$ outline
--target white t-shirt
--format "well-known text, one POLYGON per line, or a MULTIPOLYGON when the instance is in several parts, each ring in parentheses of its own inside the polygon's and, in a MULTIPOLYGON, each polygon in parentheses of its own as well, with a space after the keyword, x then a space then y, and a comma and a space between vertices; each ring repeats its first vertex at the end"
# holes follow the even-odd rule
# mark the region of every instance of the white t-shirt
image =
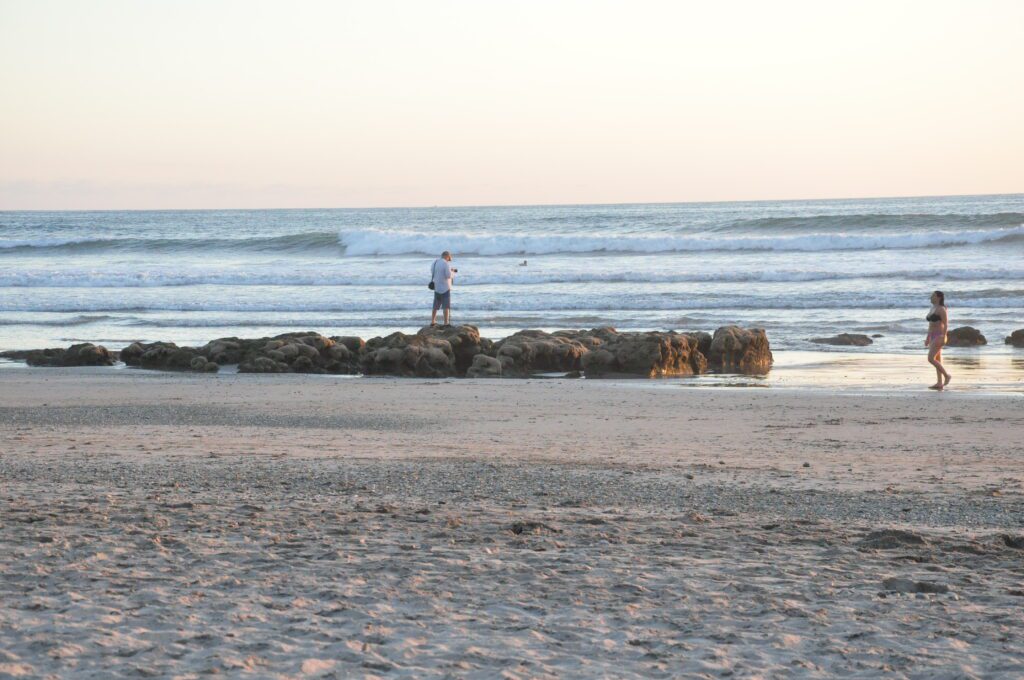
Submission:
POLYGON ((433 264, 432 269, 432 280, 435 286, 435 293, 442 294, 447 292, 451 289, 453 281, 453 274, 450 263, 442 258, 438 258, 433 264))

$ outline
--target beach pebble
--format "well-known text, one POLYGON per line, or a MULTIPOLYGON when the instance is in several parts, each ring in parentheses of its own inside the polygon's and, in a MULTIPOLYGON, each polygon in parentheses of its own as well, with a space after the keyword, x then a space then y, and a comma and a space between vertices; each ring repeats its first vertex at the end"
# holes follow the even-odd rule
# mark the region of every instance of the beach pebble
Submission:
POLYGON ((883 550, 914 546, 923 546, 927 544, 926 539, 918 534, 910 531, 892 529, 870 532, 859 543, 860 549, 874 549, 883 550))
POLYGON ((921 581, 914 581, 909 579, 894 577, 883 580, 883 588, 887 591, 903 593, 931 593, 940 594, 949 592, 949 588, 947 585, 938 583, 921 581))

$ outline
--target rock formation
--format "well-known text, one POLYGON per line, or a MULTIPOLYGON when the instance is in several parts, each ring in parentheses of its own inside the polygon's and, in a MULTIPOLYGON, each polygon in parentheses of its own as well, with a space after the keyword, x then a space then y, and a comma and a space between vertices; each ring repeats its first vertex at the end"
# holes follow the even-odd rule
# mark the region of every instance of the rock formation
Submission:
POLYGON ((360 360, 362 372, 368 375, 384 375, 408 377, 450 377, 456 375, 456 359, 450 342, 435 334, 423 334, 409 335, 397 332, 383 338, 374 338, 367 342, 360 360))
POLYGON ((699 340, 687 335, 670 332, 642 332, 638 333, 616 333, 603 341, 601 345, 583 355, 582 361, 585 377, 590 378, 626 376, 651 378, 700 374, 707 371, 707 360, 699 350, 699 340))
POLYGON ((947 346, 956 347, 972 347, 986 345, 987 341, 978 329, 968 326, 964 326, 948 331, 947 336, 947 346))
POLYGON ((493 347, 494 356, 501 364, 502 375, 506 377, 523 377, 540 372, 567 372, 581 369, 583 356, 595 345, 595 336, 587 336, 586 344, 574 332, 550 334, 540 330, 523 330, 495 343, 493 347))
POLYGON ((472 365, 476 356, 480 354, 490 355, 494 342, 485 338, 481 338, 477 327, 470 325, 448 326, 428 326, 420 329, 417 335, 440 339, 448 342, 455 360, 455 372, 459 375, 464 375, 472 365))
POLYGON ((497 378, 502 377, 502 364, 498 359, 482 354, 477 354, 474 358, 472 363, 466 374, 467 378, 497 378))
POLYGON ((74 344, 66 349, 62 348, 56 348, 22 351, 11 351, 0 353, 0 357, 25 361, 29 366, 40 367, 108 366, 113 365, 115 356, 104 347, 89 343, 74 344))
MULTIPOLYGON (((713 336, 705 332, 679 333, 673 331, 619 332, 612 328, 556 331, 523 330, 496 342, 481 337, 476 326, 428 326, 411 335, 399 332, 365 341, 356 337, 328 337, 309 331, 252 339, 232 337, 215 339, 199 347, 183 347, 170 342, 134 343, 120 351, 120 359, 130 366, 158 370, 216 372, 222 365, 237 364, 239 372, 359 374, 413 377, 468 377, 472 378, 527 377, 543 372, 592 378, 624 376, 655 377, 703 374, 710 368, 718 371, 763 374, 770 369, 772 357, 764 330, 731 326, 718 329, 713 336)), ((27 360, 31 365, 59 366, 82 365, 111 365, 115 357, 104 348, 86 344, 63 349, 0 353, 6 358, 27 360)))
POLYGON ((120 358, 126 365, 148 369, 205 372, 215 372, 220 368, 216 363, 208 360, 198 349, 190 347, 180 347, 174 343, 156 342, 152 343, 134 343, 120 351, 120 358))
POLYGON ((347 337, 329 338, 314 332, 297 332, 284 334, 255 341, 238 341, 234 338, 215 341, 206 346, 211 358, 233 358, 240 355, 239 372, 268 373, 319 373, 352 374, 360 372, 360 358, 364 345, 362 339, 347 337), (228 351, 218 352, 217 343, 228 344, 228 351))
POLYGON ((763 374, 769 372, 773 359, 766 334, 763 329, 744 329, 737 326, 724 326, 715 331, 707 354, 708 366, 714 371, 750 374, 763 374))
POLYGON ((1004 342, 1016 348, 1024 348, 1024 329, 1018 329, 1013 331, 1010 335, 1006 337, 1004 342))
POLYGON ((844 333, 829 337, 812 338, 810 341, 814 343, 841 346, 867 346, 873 344, 873 340, 866 335, 844 333))

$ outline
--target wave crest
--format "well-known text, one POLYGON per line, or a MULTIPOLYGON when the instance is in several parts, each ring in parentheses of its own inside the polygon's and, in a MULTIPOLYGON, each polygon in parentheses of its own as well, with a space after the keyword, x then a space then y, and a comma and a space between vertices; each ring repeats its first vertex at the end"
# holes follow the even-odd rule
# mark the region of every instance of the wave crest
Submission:
POLYGON ((421 232, 374 230, 341 231, 339 237, 347 256, 437 255, 446 249, 461 255, 496 256, 522 256, 552 254, 636 253, 643 254, 728 251, 782 251, 811 252, 837 250, 875 250, 932 248, 978 244, 991 242, 1024 241, 1024 224, 1016 227, 984 230, 870 234, 818 233, 790 236, 726 236, 715 234, 684 236, 661 235, 605 236, 594 234, 530 235, 524 234, 490 235, 463 233, 434 234, 421 232))

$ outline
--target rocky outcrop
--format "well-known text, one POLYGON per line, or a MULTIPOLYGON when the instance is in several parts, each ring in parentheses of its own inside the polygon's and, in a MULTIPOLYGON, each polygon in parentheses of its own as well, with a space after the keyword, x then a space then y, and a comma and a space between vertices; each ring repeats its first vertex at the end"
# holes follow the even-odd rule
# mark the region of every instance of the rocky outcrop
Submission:
POLYGON ((694 340, 697 344, 697 350, 706 357, 709 353, 711 344, 713 340, 713 336, 709 333, 701 331, 696 332, 682 333, 694 340))
POLYGON ((972 347, 986 345, 987 341, 979 330, 969 326, 964 326, 948 331, 947 336, 947 346, 956 347, 972 347))
POLYGON ((363 372, 368 375, 386 375, 408 377, 450 377, 456 375, 456 360, 450 342, 436 335, 424 334, 409 335, 397 332, 383 338, 374 338, 367 342, 361 356, 360 364, 363 372))
POLYGON ((234 357, 237 350, 243 355, 238 372, 265 373, 315 373, 352 374, 360 372, 360 359, 364 344, 361 339, 344 337, 330 338, 314 332, 300 332, 284 334, 242 345, 238 350, 231 349, 225 356, 234 357))
POLYGON ((498 378, 502 377, 502 364, 498 359, 484 354, 478 354, 474 358, 472 363, 466 373, 466 378, 498 378))
POLYGON ((162 370, 204 372, 217 372, 220 366, 206 358, 197 348, 187 347, 180 347, 173 343, 156 342, 152 343, 140 343, 136 342, 120 351, 120 358, 126 365, 140 368, 162 370))
POLYGON ((56 348, 22 351, 12 351, 0 353, 0 357, 25 361, 29 366, 38 367, 108 366, 113 365, 115 356, 104 347, 88 343, 74 344, 67 348, 56 348))
POLYGON ((825 344, 839 346, 867 346, 873 344, 873 340, 869 336, 861 334, 856 334, 845 333, 830 337, 812 338, 810 342, 821 344, 825 344))
POLYGON ((1006 337, 1004 342, 1016 348, 1024 348, 1024 329, 1019 329, 1014 331, 1010 335, 1006 337))
POLYGON ((763 329, 746 329, 736 326, 726 326, 715 330, 707 355, 709 368, 716 371, 749 374, 763 374, 769 371, 773 361, 766 334, 763 329))
POLYGON ((476 326, 468 325, 455 326, 446 325, 444 326, 428 326, 420 329, 417 335, 444 340, 450 345, 455 361, 455 372, 459 375, 465 375, 473 363, 477 355, 491 353, 494 344, 491 340, 481 337, 476 326))
POLYGON ((641 377, 648 378, 691 375, 704 373, 707 369, 707 361, 698 348, 700 340, 690 336, 671 332, 643 332, 639 333, 616 333, 603 341, 601 345, 583 355, 582 364, 586 378, 619 377, 641 377))
POLYGON ((508 377, 522 377, 541 372, 568 372, 582 369, 582 357, 601 343, 600 339, 593 334, 584 336, 582 332, 562 332, 551 334, 537 330, 524 330, 495 343, 493 350, 495 358, 500 362, 503 376, 508 377))
POLYGON ((209 360, 219 365, 236 364, 242 363, 258 341, 248 340, 235 337, 227 337, 214 340, 199 348, 199 352, 209 360))
MULTIPOLYGON (((282 334, 271 338, 219 338, 199 347, 183 347, 170 342, 134 343, 120 351, 120 359, 130 366, 158 370, 215 372, 225 364, 237 364, 239 372, 357 374, 420 377, 528 377, 542 372, 589 378, 621 376, 654 377, 702 374, 708 370, 762 374, 771 367, 772 357, 764 331, 733 326, 718 329, 715 334, 666 331, 620 333, 613 328, 555 331, 524 330, 497 342, 482 338, 476 326, 428 326, 411 335, 399 332, 365 341, 357 337, 328 337, 311 331, 282 334)), ((60 366, 77 365, 112 365, 115 356, 102 347, 86 344, 60 349, 2 353, 2 357, 26 360, 32 365, 60 366)))

